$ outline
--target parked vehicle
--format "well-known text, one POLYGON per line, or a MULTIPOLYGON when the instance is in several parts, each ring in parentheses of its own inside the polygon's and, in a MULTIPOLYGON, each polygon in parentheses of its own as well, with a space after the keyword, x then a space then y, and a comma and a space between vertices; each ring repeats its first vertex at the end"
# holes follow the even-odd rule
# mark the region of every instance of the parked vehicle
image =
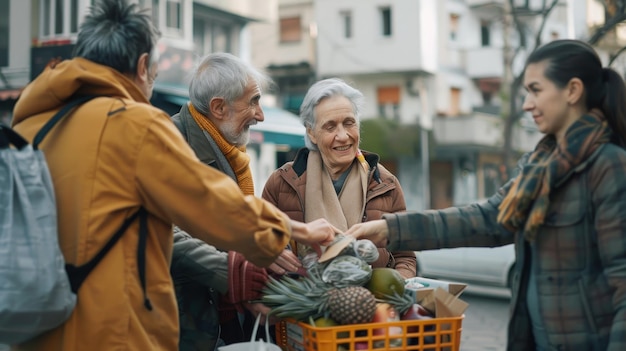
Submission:
POLYGON ((512 268, 515 260, 514 247, 513 244, 494 248, 459 248, 451 249, 431 250, 416 252, 418 264, 418 275, 426 277, 461 282, 510 288, 512 277, 512 268))

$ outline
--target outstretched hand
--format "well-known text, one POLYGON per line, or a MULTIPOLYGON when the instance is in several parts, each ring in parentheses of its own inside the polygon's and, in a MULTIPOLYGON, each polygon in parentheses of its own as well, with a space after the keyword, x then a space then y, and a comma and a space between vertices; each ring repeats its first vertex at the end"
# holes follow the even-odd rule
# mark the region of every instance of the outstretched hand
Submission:
POLYGON ((304 223, 291 220, 292 228, 292 236, 294 240, 303 244, 313 247, 318 254, 321 255, 320 245, 327 246, 333 242, 336 234, 342 232, 324 219, 317 219, 308 223, 304 223))
POLYGON ((388 236, 389 230, 386 221, 382 219, 355 224, 344 233, 347 236, 351 236, 357 239, 366 239, 370 240, 378 247, 382 248, 386 248, 388 243, 388 236))
POLYGON ((269 316, 269 325, 273 325, 278 322, 278 318, 270 314, 271 310, 272 309, 262 303, 249 301, 250 302, 244 302, 243 305, 246 309, 252 313, 255 318, 259 315, 261 315, 260 321, 259 325, 266 325, 266 317, 269 316))
POLYGON ((288 272, 295 272, 302 267, 302 264, 298 257, 289 249, 285 249, 275 261, 267 268, 272 272, 277 274, 282 275, 288 272))

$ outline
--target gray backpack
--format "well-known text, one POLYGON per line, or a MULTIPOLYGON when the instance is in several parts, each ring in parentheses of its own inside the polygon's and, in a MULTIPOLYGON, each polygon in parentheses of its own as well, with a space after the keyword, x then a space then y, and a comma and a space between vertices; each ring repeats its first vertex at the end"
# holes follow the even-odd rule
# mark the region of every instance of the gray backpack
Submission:
MULTIPOLYGON (((77 300, 76 292, 89 273, 98 263, 137 217, 140 216, 140 228, 138 257, 140 278, 145 294, 145 268, 143 264, 146 236, 146 211, 142 208, 126 220, 101 251, 91 261, 81 266, 66 265, 58 243, 56 203, 53 185, 43 152, 37 147, 53 126, 76 106, 90 100, 94 96, 85 96, 72 101, 62 108, 36 135, 31 145, 17 133, 7 126, 0 125, 0 344, 18 344, 60 325, 71 315, 77 300)), ((146 307, 151 308, 146 297, 146 307)))

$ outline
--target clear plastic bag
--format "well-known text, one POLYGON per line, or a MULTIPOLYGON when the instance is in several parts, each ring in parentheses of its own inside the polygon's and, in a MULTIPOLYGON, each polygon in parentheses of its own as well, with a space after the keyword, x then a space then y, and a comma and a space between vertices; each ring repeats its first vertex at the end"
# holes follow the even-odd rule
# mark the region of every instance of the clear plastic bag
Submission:
POLYGON ((369 281, 372 274, 371 266, 366 262, 358 257, 347 255, 343 255, 335 258, 329 263, 326 266, 322 274, 322 280, 327 283, 339 288, 349 286, 361 286, 369 281))
POLYGON ((379 254, 378 249, 372 241, 368 240, 358 240, 353 243, 353 248, 355 255, 363 260, 368 263, 373 263, 379 258, 379 254))

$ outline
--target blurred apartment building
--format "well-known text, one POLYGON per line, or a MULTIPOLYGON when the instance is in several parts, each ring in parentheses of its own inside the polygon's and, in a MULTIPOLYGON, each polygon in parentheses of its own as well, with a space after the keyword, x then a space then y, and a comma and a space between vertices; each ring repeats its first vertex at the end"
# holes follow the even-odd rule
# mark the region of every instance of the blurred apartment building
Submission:
MULTIPOLYGON (((308 87, 317 79, 338 76, 352 83, 366 95, 366 106, 362 116, 362 147, 381 155, 384 164, 400 178, 410 209, 438 208, 466 203, 492 195, 501 184, 500 171, 504 122, 500 115, 502 102, 499 92, 503 82, 504 30, 502 16, 507 0, 134 0, 143 7, 150 8, 154 22, 162 32, 160 68, 152 103, 173 115, 186 102, 189 73, 201 55, 222 51, 233 53, 264 69, 276 82, 272 106, 266 107, 266 121, 254 127, 249 148, 258 194, 270 172, 292 158, 296 149, 302 146, 302 128, 296 118, 286 111, 297 112, 308 87)), ((81 21, 93 0, 0 0, 0 120, 8 124, 15 102, 24 86, 40 73, 52 57, 70 58, 81 21)), ((605 20, 605 10, 598 0, 561 0, 553 10, 543 30, 543 42, 559 38, 585 38, 605 20)), ((515 7, 524 26, 531 35, 541 23, 536 11, 551 0, 515 0, 515 7)), ((512 139, 514 149, 519 153, 530 150, 540 137, 531 123, 523 118, 515 127, 512 139)), ((623 28, 619 27, 600 43, 604 61, 626 44, 623 28)), ((519 72, 523 61, 523 52, 513 66, 519 72)), ((511 46, 517 46, 519 37, 512 33, 511 46)))
MULTIPOLYGON (((362 116, 362 147, 380 154, 384 164, 398 176, 406 195, 408 209, 438 208, 469 203, 493 195, 507 177, 502 172, 503 127, 501 89, 503 83, 505 35, 503 16, 508 0, 277 0, 276 10, 267 22, 251 23, 252 61, 270 72, 279 85, 277 100, 284 108, 296 110, 309 84, 318 79, 337 76, 351 82, 366 95, 366 107, 362 116)), ((544 43, 557 38, 584 38, 604 20, 604 7, 596 0, 559 1, 547 19, 541 36, 544 43)), ((552 1, 516 0, 514 9, 531 42, 541 22, 540 10, 552 1)), ((529 118, 522 118, 513 129, 512 144, 517 155, 532 149, 541 136, 529 118)), ((603 46, 612 53, 626 44, 619 28, 603 46)), ((525 53, 521 51, 512 66, 515 75, 521 71, 525 53)), ((511 48, 519 47, 519 38, 514 29, 509 37, 511 48)), ((521 101, 523 95, 514 96, 521 101)))

